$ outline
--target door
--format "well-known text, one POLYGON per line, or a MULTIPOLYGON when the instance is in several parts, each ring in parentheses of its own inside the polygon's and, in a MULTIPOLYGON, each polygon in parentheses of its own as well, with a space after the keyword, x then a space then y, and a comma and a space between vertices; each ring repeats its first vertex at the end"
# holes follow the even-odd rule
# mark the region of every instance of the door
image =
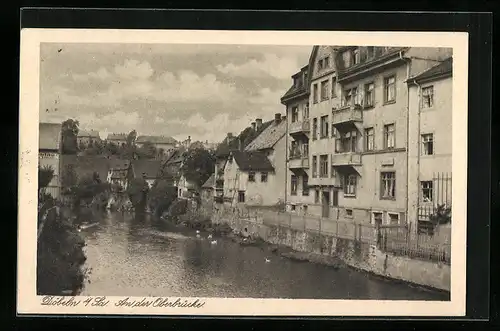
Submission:
POLYGON ((322 216, 323 218, 327 218, 329 217, 330 205, 330 196, 329 191, 322 191, 322 216))

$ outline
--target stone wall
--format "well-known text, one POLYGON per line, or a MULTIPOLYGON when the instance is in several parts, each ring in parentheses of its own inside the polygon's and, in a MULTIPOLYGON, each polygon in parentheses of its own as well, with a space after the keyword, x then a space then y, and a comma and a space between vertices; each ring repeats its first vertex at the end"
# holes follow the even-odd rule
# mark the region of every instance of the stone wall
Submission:
POLYGON ((385 253, 379 249, 376 243, 338 237, 328 234, 323 234, 318 231, 295 229, 283 226, 266 224, 263 220, 262 212, 257 209, 250 210, 240 207, 232 207, 219 205, 214 210, 212 222, 217 224, 224 223, 228 224, 236 231, 243 234, 259 237, 272 244, 290 247, 295 251, 313 253, 340 258, 349 266, 381 276, 413 283, 446 291, 450 291, 450 265, 438 263, 385 253))

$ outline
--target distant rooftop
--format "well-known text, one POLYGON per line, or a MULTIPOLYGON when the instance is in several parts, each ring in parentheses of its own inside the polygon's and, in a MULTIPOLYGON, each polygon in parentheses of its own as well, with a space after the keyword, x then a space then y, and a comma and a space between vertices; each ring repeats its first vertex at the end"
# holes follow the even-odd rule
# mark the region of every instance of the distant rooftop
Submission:
POLYGON ((79 130, 78 135, 78 137, 86 137, 99 138, 99 132, 95 130, 79 130))
POLYGON ((418 81, 432 78, 440 76, 448 73, 452 73, 452 69, 453 63, 452 57, 446 59, 440 63, 428 69, 414 77, 413 78, 412 80, 416 80, 418 81))
POLYGON ((245 151, 254 151, 266 149, 273 148, 276 143, 286 134, 287 124, 286 117, 282 117, 280 123, 276 124, 272 121, 269 126, 266 127, 264 131, 263 131, 245 147, 245 151))
POLYGON ((109 140, 126 140, 126 139, 128 135, 123 133, 117 134, 112 133, 108 135, 106 139, 109 140))
POLYGON ((143 135, 139 135, 141 136, 137 137, 136 142, 139 143, 149 142, 157 144, 170 144, 174 145, 178 142, 173 138, 169 136, 157 136, 143 135))

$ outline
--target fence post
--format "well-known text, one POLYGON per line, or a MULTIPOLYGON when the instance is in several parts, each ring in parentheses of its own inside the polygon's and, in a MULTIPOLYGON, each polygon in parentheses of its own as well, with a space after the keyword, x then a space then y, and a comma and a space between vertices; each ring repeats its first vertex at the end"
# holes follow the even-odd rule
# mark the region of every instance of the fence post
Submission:
POLYGON ((291 230, 292 227, 292 215, 290 214, 288 214, 289 219, 288 226, 291 230))

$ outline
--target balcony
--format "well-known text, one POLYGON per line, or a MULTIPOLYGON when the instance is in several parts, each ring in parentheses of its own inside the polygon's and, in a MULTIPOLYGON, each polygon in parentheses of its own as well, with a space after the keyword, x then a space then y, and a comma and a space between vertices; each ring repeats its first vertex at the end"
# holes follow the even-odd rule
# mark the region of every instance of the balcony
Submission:
POLYGON ((309 158, 306 156, 302 157, 291 157, 289 160, 289 169, 308 169, 309 167, 309 158))
POLYGON ((361 153, 355 152, 347 152, 345 153, 337 153, 332 155, 332 165, 341 167, 342 166, 359 166, 362 164, 361 159, 361 153))
POLYGON ((363 111, 361 105, 347 105, 332 111, 332 125, 339 126, 351 123, 352 124, 363 121, 363 111))
POLYGON ((289 126, 289 133, 290 135, 299 134, 305 134, 309 132, 310 130, 310 121, 309 119, 305 119, 307 120, 292 122, 289 126))

